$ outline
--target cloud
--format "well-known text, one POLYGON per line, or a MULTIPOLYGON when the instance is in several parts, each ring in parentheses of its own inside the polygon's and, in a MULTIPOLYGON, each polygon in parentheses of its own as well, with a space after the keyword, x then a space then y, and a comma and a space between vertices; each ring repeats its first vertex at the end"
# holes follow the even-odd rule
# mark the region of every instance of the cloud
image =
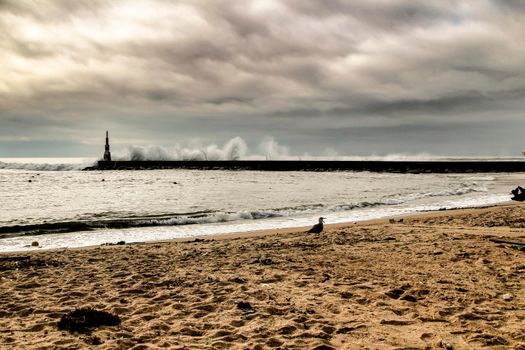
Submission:
MULTIPOLYGON (((403 125, 420 125, 428 122, 455 123, 464 117, 474 124, 497 116, 518 127, 522 125, 520 112, 525 106, 525 50, 520 40, 525 34, 525 9, 520 1, 487 0, 474 3, 466 0, 427 1, 419 0, 326 1, 276 0, 223 1, 187 0, 174 2, 163 0, 68 1, 64 0, 45 1, 3 0, 0 4, 0 123, 0 139, 13 133, 31 139, 55 137, 57 131, 63 132, 63 137, 96 141, 94 134, 109 128, 116 128, 125 139, 167 144, 175 138, 204 138, 212 142, 221 142, 238 135, 259 140, 266 135, 286 136, 296 148, 309 148, 305 137, 330 126, 346 129, 383 124, 377 147, 388 138, 388 128, 403 125), (39 131, 53 136, 39 135, 39 131)), ((342 153, 343 137, 325 137, 318 143, 342 153)))

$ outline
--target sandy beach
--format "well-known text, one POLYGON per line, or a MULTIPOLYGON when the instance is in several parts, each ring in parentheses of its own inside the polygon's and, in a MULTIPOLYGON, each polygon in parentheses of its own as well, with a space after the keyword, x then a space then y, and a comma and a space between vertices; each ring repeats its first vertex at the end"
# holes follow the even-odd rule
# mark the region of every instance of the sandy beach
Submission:
POLYGON ((490 239, 525 242, 525 205, 507 204, 496 207, 440 212, 408 217, 326 227, 322 234, 306 234, 304 229, 257 233, 183 242, 163 242, 148 244, 106 246, 52 251, 36 250, 29 253, 5 254, 0 257, 30 256, 29 261, 0 261, 0 349, 344 349, 525 349, 525 252, 510 244, 494 242, 490 239), (119 326, 103 326, 85 334, 71 333, 56 328, 60 318, 71 310, 87 306, 114 313, 123 321, 119 326))

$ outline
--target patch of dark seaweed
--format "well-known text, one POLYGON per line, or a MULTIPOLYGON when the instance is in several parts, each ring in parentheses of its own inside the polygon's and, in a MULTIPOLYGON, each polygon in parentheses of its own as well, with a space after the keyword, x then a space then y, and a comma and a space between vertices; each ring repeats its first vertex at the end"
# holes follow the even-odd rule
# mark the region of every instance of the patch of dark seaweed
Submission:
POLYGON ((121 320, 117 315, 104 311, 97 310, 93 308, 88 307, 84 308, 76 309, 62 316, 58 324, 58 330, 66 330, 72 333, 90 333, 95 328, 102 326, 116 326, 120 324, 121 320))
POLYGON ((60 267, 62 263, 58 261, 54 260, 40 259, 36 259, 32 259, 18 260, 0 261, 0 271, 6 271, 23 269, 34 268, 60 267))

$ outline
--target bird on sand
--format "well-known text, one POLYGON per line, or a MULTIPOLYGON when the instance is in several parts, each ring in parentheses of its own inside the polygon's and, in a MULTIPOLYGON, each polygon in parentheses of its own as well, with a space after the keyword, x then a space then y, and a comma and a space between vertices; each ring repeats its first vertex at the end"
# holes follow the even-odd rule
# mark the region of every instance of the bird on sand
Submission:
POLYGON ((319 233, 323 231, 324 225, 323 226, 325 217, 320 217, 319 220, 318 224, 316 224, 307 232, 310 233, 319 233))

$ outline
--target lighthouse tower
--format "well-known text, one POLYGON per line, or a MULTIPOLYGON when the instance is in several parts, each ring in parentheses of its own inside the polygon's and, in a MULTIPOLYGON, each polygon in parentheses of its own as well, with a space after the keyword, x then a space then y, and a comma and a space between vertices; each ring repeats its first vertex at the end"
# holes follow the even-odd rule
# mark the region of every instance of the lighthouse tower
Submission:
POLYGON ((103 158, 104 161, 111 161, 111 157, 109 141, 108 131, 106 131, 106 137, 105 150, 103 158))

